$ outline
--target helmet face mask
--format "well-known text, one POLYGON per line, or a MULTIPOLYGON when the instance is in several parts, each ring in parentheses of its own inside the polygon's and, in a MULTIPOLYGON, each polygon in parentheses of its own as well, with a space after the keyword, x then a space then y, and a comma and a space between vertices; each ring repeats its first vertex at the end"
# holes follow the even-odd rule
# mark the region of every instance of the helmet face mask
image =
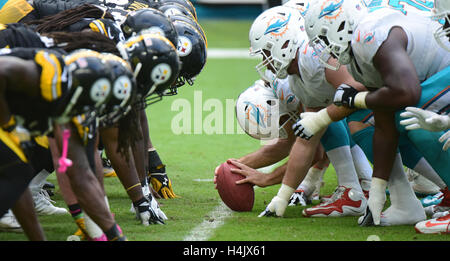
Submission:
POLYGON ((364 4, 357 0, 320 0, 308 10, 305 19, 306 31, 310 39, 310 45, 315 48, 320 61, 328 68, 334 70, 338 70, 341 64, 347 64, 351 62, 350 45, 353 33, 358 21, 366 14, 366 9, 364 4), (329 64, 328 60, 330 56, 336 58, 337 62, 335 66, 329 64))
POLYGON ((109 66, 112 76, 112 94, 108 103, 106 104, 105 113, 99 117, 101 122, 108 126, 110 126, 117 122, 120 118, 126 115, 130 111, 132 102, 135 98, 136 84, 131 68, 125 60, 111 54, 105 54, 105 61, 109 66))
POLYGON ((255 67, 263 79, 267 80, 265 74, 265 68, 272 70, 276 77, 281 79, 287 77, 287 68, 296 57, 298 49, 306 38, 304 31, 304 20, 296 9, 283 6, 278 6, 267 10, 258 16, 252 24, 249 34, 250 46, 250 55, 263 55, 263 60, 255 67))
POLYGON ((443 24, 434 32, 434 37, 440 46, 446 50, 450 52, 450 45, 447 43, 450 42, 450 1, 446 0, 435 0, 435 8, 431 10, 433 15, 432 18, 436 20, 443 24))
POLYGON ((153 96, 161 97, 166 91, 175 81, 181 68, 181 63, 175 47, 167 38, 154 34, 139 34, 128 39, 126 42, 120 43, 117 46, 123 58, 131 64, 137 83, 137 95, 140 103, 153 96))
POLYGON ((83 114, 92 115, 96 116, 102 114, 105 107, 111 96, 111 79, 109 71, 106 65, 102 59, 102 54, 89 50, 78 50, 73 52, 65 58, 66 65, 71 75, 71 89, 64 100, 64 107, 62 115, 59 119, 61 121, 66 121, 71 118, 83 114))
POLYGON ((179 20, 174 20, 173 23, 177 31, 179 38, 178 36, 177 52, 182 63, 182 67, 174 87, 173 85, 169 94, 173 95, 176 91, 176 88, 183 86, 186 82, 190 85, 192 85, 196 76, 203 70, 205 63, 206 65, 207 55, 206 44, 200 32, 193 26, 189 23, 179 20))

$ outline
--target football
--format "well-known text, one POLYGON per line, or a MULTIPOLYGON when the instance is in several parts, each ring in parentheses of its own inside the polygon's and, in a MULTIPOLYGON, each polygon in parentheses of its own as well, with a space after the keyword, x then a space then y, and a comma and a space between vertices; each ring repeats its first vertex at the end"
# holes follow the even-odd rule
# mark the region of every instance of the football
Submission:
POLYGON ((220 165, 218 170, 216 179, 217 187, 218 192, 223 202, 231 209, 238 212, 251 211, 253 207, 254 203, 254 193, 253 184, 248 183, 242 184, 235 184, 235 182, 244 178, 244 176, 239 174, 232 173, 230 169, 233 168, 238 168, 238 167, 230 163, 225 162, 220 165))

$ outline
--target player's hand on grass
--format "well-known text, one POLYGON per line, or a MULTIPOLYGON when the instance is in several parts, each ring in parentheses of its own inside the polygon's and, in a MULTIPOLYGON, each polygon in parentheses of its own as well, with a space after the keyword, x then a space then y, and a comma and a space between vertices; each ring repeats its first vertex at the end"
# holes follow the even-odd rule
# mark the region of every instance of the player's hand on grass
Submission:
MULTIPOLYGON (((384 207, 386 200, 386 191, 387 181, 384 180, 379 178, 374 177, 372 178, 371 187, 369 193, 369 198, 367 204, 373 219, 373 223, 376 225, 380 225, 381 213, 384 207)), ((365 214, 368 214, 367 210, 365 214)))
POLYGON ((153 188, 159 196, 160 197, 166 199, 175 198, 179 197, 173 192, 172 183, 170 179, 167 175, 166 173, 153 173, 152 175, 151 173, 150 184, 151 182, 153 188))
POLYGON ((283 184, 282 184, 278 192, 278 193, 272 200, 263 212, 260 213, 258 217, 269 216, 275 216, 282 217, 288 205, 291 196, 294 192, 296 190, 292 188, 287 185, 283 184))
POLYGON ((400 124, 404 125, 407 130, 423 129, 436 132, 448 129, 450 125, 450 117, 447 115, 440 115, 434 112, 414 107, 407 107, 405 112, 401 112, 400 116, 407 119, 400 121, 400 124))

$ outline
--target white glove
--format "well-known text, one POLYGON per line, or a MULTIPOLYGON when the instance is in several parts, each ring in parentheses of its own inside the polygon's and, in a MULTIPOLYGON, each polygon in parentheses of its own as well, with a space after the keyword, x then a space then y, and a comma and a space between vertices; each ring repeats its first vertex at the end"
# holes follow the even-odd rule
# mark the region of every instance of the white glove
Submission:
POLYGON ((439 142, 443 143, 444 142, 443 150, 446 151, 450 148, 450 131, 448 131, 442 135, 439 139, 439 142))
POLYGON ((272 200, 263 212, 262 211, 258 217, 269 216, 273 216, 275 215, 280 217, 283 216, 289 202, 289 200, 295 189, 292 188, 284 184, 283 183, 281 187, 278 192, 278 193, 272 200))
POLYGON ((160 208, 158 203, 154 197, 151 197, 150 202, 150 208, 152 208, 156 214, 157 214, 160 219, 164 220, 168 220, 167 216, 165 214, 160 208))
POLYGON ((329 116, 326 108, 325 108, 317 112, 305 112, 300 114, 301 120, 297 121, 292 127, 294 131, 295 135, 308 140, 309 139, 320 131, 327 127, 333 122, 329 116))
POLYGON ((369 198, 367 204, 370 211, 372 215, 373 221, 375 225, 379 225, 380 224, 381 214, 382 210, 383 210, 386 199, 386 191, 387 181, 379 178, 374 177, 372 178, 371 187, 369 193, 369 198))
POLYGON ((407 130, 413 130, 422 128, 426 130, 435 132, 445 130, 450 128, 450 117, 447 115, 440 115, 434 112, 425 110, 419 108, 413 107, 407 107, 405 112, 403 112, 399 115, 402 117, 407 118, 407 119, 400 121, 400 124, 404 125, 407 130))

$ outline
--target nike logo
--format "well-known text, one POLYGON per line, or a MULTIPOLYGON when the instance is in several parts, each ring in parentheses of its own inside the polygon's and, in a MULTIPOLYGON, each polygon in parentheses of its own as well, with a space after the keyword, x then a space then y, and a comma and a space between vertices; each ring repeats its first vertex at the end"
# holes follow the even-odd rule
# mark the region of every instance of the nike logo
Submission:
POLYGON ((429 228, 429 227, 442 226, 442 225, 445 226, 449 226, 450 224, 449 222, 435 223, 431 221, 429 221, 425 223, 425 226, 429 228))

